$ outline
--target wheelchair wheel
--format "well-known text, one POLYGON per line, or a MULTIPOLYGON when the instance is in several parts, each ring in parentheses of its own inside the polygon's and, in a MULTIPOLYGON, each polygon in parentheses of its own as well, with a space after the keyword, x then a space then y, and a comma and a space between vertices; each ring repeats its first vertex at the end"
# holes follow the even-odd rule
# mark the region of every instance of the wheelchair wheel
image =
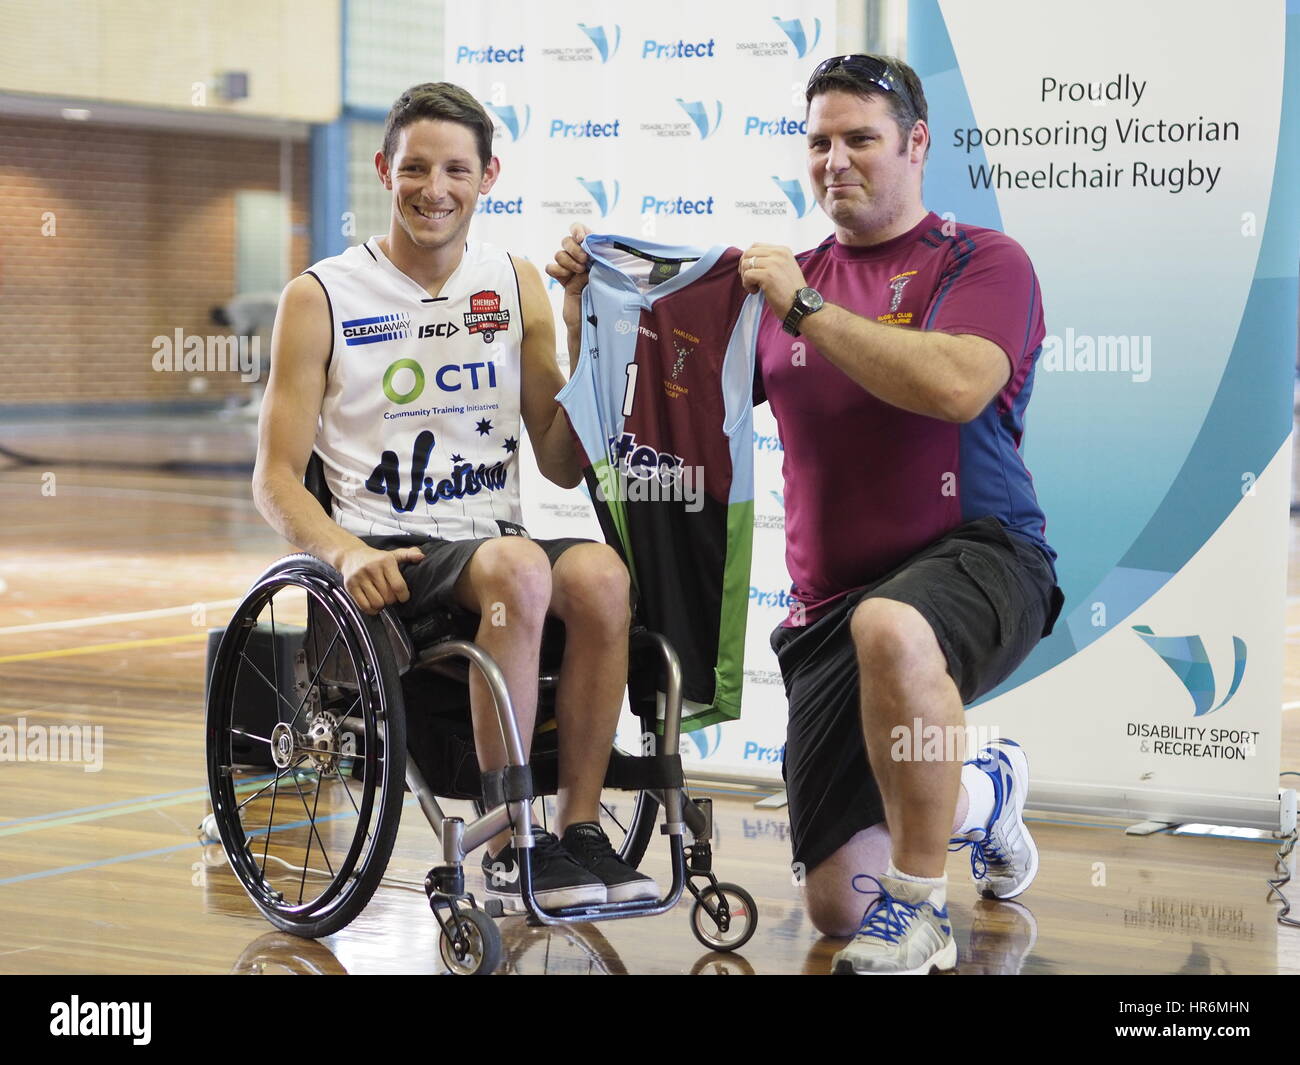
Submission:
POLYGON ((453 927, 454 939, 445 928, 439 938, 439 950, 443 961, 453 975, 492 975, 499 966, 502 955, 501 935, 494 921, 479 909, 461 909, 457 914, 453 927))
POLYGON ((690 918, 692 932, 701 944, 716 951, 727 952, 737 950, 750 940, 757 927, 758 911, 753 898, 744 888, 732 883, 721 882, 704 888, 692 906, 690 918))
POLYGON ((208 780, 214 818, 228 861, 255 905, 278 928, 310 939, 338 932, 360 913, 378 886, 391 853, 400 819, 406 758, 405 714, 394 656, 382 622, 358 610, 335 570, 312 556, 294 555, 278 561, 260 577, 236 611, 220 643, 211 672, 206 719, 208 780))

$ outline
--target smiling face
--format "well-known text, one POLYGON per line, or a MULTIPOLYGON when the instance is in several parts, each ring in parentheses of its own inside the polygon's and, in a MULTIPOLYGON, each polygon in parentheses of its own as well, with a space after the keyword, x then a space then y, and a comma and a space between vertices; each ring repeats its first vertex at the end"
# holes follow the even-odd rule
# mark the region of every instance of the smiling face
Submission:
POLYGON ((481 164, 474 132, 461 123, 423 118, 401 128, 390 160, 378 152, 375 165, 385 186, 393 192, 393 208, 390 240, 403 236, 416 248, 431 250, 464 244, 478 197, 490 191, 499 174, 499 161, 493 156, 485 170, 481 164))
POLYGON ((851 245, 874 245, 907 231, 924 217, 921 196, 921 180, 929 134, 925 123, 918 120, 905 140, 893 116, 887 98, 881 94, 865 97, 833 90, 816 96, 811 101, 808 118, 809 174, 814 196, 835 225, 839 242, 851 245))

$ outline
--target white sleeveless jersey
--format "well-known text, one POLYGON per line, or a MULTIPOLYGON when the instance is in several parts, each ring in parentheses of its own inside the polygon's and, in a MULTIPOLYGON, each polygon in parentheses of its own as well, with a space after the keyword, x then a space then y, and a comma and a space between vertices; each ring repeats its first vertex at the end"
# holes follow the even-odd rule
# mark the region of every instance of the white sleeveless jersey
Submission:
POLYGON ((470 241, 460 264, 436 298, 387 260, 374 237, 308 269, 326 291, 333 320, 333 338, 325 393, 314 448, 322 460, 337 522, 355 535, 415 534, 451 540, 499 536, 504 532, 498 521, 519 525, 520 355, 523 329, 518 278, 506 252, 470 241))

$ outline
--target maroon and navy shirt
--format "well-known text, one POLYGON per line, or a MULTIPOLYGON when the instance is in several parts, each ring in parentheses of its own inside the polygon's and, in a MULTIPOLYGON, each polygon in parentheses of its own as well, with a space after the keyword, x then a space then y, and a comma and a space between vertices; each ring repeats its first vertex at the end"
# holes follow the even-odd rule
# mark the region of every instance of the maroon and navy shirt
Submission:
POLYGON ((904 410, 878 399, 821 356, 807 339, 791 337, 766 307, 759 329, 755 401, 769 400, 782 440, 787 567, 793 583, 792 596, 810 622, 842 595, 873 582, 957 526, 980 517, 996 516, 1007 529, 1031 541, 1052 561, 1057 557, 1045 539, 1045 519, 1020 452, 1035 366, 1045 333, 1038 281, 1024 249, 1002 232, 945 221, 932 212, 911 231, 872 247, 848 247, 831 238, 796 257, 809 284, 828 302, 885 325, 983 337, 1000 346, 1011 363, 1011 378, 995 398, 971 423, 955 424, 904 410))

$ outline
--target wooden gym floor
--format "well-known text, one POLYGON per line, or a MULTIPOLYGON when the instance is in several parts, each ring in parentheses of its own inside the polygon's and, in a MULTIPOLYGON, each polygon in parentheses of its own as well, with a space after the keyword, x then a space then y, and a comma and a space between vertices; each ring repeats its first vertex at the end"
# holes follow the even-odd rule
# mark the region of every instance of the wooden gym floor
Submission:
MULTIPOLYGON (((389 876, 414 883, 382 888, 364 914, 340 934, 315 943, 278 933, 255 912, 215 847, 201 848, 194 831, 207 810, 202 723, 205 630, 221 624, 263 565, 287 551, 250 504, 247 476, 175 474, 86 465, 96 460, 246 462, 254 450, 252 424, 211 417, 148 419, 61 418, 6 425, 0 444, 47 460, 0 471, 0 724, 103 726, 103 771, 70 764, 0 761, 0 973, 441 972, 433 921, 418 885, 432 860, 434 837, 409 797, 389 876)), ((1041 873, 1022 904, 976 903, 964 855, 951 856, 950 894, 960 956, 959 973, 1300 973, 1300 930, 1279 927, 1264 891, 1277 845, 1244 840, 1124 835, 1124 823, 1040 814, 1030 820, 1042 857, 1041 873), (1093 886, 1096 862, 1106 863, 1106 886, 1093 886)), ((825 973, 837 944, 814 932, 789 873, 788 824, 783 810, 754 809, 755 794, 715 791, 715 871, 753 893, 761 911, 759 932, 738 956, 712 955, 691 937, 685 904, 663 917, 550 930, 527 928, 518 917, 503 922, 508 971, 526 973, 825 973)), ((1300 766, 1300 614, 1294 523, 1290 585, 1283 769, 1300 766)), ((648 868, 667 877, 661 837, 655 837, 648 868)), ((467 865, 472 889, 478 876, 476 854, 467 865)))

